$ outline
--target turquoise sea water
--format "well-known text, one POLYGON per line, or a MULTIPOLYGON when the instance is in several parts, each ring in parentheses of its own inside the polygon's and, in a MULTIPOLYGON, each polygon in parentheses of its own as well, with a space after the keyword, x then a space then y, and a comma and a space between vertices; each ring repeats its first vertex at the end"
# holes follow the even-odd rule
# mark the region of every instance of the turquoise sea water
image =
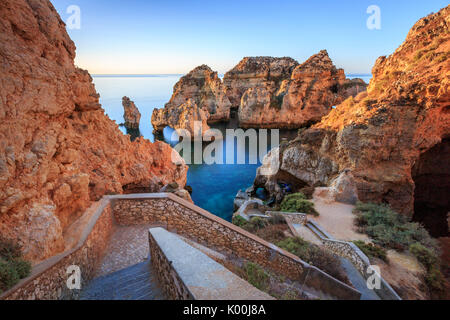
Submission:
MULTIPOLYGON (((140 129, 142 135, 153 142, 155 138, 151 121, 153 109, 163 107, 165 103, 169 101, 173 91, 173 87, 182 75, 94 75, 93 77, 96 88, 100 95, 100 101, 108 116, 119 124, 124 122, 123 116, 122 97, 127 96, 136 103, 142 115, 140 129)), ((187 184, 193 188, 192 198, 195 204, 212 213, 229 221, 233 213, 233 201, 238 189, 245 189, 252 185, 257 169, 260 165, 260 161, 256 164, 249 164, 248 153, 248 143, 245 150, 247 164, 212 164, 189 165, 187 184)), ((168 127, 164 132, 164 140, 174 146, 175 142, 171 141, 172 130, 168 127)), ((280 137, 291 138, 295 136, 296 131, 282 131, 280 137)), ((232 124, 220 124, 214 127, 225 133, 226 128, 232 128, 232 124)), ((367 82, 370 80, 371 75, 347 75, 351 78, 361 78, 367 82)), ((120 129, 126 134, 125 127, 120 129)), ((226 150, 223 155, 226 157, 226 150)), ((224 147, 226 142, 225 138, 224 147)))

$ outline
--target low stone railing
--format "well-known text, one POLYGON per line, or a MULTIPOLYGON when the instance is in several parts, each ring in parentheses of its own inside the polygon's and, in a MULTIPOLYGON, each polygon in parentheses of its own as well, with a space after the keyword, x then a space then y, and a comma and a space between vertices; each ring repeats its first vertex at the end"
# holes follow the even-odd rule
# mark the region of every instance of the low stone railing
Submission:
POLYGON ((333 238, 316 224, 310 220, 309 224, 313 225, 314 229, 318 230, 318 232, 310 228, 313 233, 320 238, 325 248, 326 248, 337 255, 348 259, 352 263, 365 279, 375 275, 381 281, 381 289, 374 289, 374 290, 380 298, 388 300, 402 300, 391 286, 383 279, 381 275, 376 272, 376 270, 370 269, 369 273, 369 268, 371 265, 369 258, 352 242, 341 241, 333 238))
POLYGON ((99 207, 93 215, 85 229, 78 244, 75 248, 45 261, 34 268, 31 276, 23 280, 16 286, 2 295, 0 299, 72 299, 77 297, 80 291, 67 289, 67 268, 72 265, 78 265, 82 272, 83 284, 90 280, 102 258, 114 224, 125 225, 155 224, 162 225, 167 230, 181 235, 206 246, 227 254, 251 261, 288 278, 302 282, 307 286, 316 288, 339 299, 359 299, 361 294, 355 289, 328 275, 315 267, 304 262, 296 256, 279 248, 240 228, 172 194, 134 194, 132 195, 122 195, 106 196, 102 199, 99 207))
POLYGON ((69 266, 78 266, 81 271, 81 282, 82 288, 94 275, 96 270, 102 259, 114 225, 112 212, 109 199, 102 199, 99 205, 82 232, 80 239, 75 247, 49 259, 33 267, 31 275, 21 281, 14 287, 0 295, 0 300, 44 300, 75 299, 79 296, 80 290, 68 290, 67 281, 70 275, 67 273, 69 266))
POLYGON ((275 299, 266 293, 261 291, 246 281, 236 275, 198 249, 193 247, 177 235, 169 232, 163 228, 158 227, 149 229, 149 239, 151 255, 151 260, 154 271, 158 277, 159 283, 168 298, 172 300, 234 300, 238 301, 245 300, 273 300, 275 299))
POLYGON ((267 211, 266 214, 270 216, 273 216, 278 215, 283 216, 288 224, 297 224, 306 225, 308 221, 308 219, 307 214, 301 213, 291 213, 287 212, 271 211, 267 211))
POLYGON ((143 223, 160 224, 167 230, 185 237, 212 249, 253 262, 276 273, 293 280, 297 280, 308 286, 314 287, 340 299, 359 299, 361 294, 355 289, 328 275, 319 269, 304 262, 298 257, 206 211, 172 194, 143 194, 141 195, 127 195, 110 197, 117 221, 122 225, 134 225, 143 223))

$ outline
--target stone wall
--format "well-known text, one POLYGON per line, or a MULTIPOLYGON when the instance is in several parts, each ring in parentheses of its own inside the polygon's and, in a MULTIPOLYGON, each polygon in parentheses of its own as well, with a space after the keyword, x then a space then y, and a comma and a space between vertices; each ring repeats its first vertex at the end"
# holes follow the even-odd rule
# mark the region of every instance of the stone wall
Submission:
POLYGON ((172 194, 152 194, 150 195, 128 195, 111 197, 114 215, 119 224, 126 225, 135 225, 143 223, 157 224, 172 232, 183 236, 196 242, 224 253, 254 262, 261 266, 293 280, 298 280, 304 283, 309 282, 313 284, 321 283, 321 289, 342 299, 359 299, 360 293, 356 290, 324 273, 318 269, 305 263, 298 257, 277 247, 238 227, 172 194))
MULTIPOLYGON (((13 288, 0 296, 0 300, 5 299, 17 300, 38 299, 75 299, 80 293, 76 290, 68 290, 66 284, 69 275, 65 273, 70 265, 77 265, 81 268, 83 285, 91 279, 103 256, 115 223, 122 225, 137 225, 149 223, 162 226, 169 231, 173 232, 218 251, 234 256, 251 261, 288 278, 302 282, 308 286, 312 286, 340 299, 360 299, 360 293, 353 288, 335 279, 313 266, 309 265, 296 256, 279 248, 232 224, 172 194, 137 194, 129 195, 105 196, 85 227, 78 243, 74 248, 49 259, 34 267, 31 276, 23 280, 13 288)), ((185 297, 189 295, 182 290, 182 284, 178 293, 169 293, 174 297, 185 297)), ((170 263, 161 258, 157 258, 162 263, 170 263)))
POLYGON ((70 275, 66 273, 69 266, 75 265, 80 267, 82 280, 82 286, 91 280, 103 256, 113 228, 113 217, 111 207, 108 200, 102 200, 100 206, 93 215, 83 231, 78 243, 74 248, 59 255, 51 258, 35 266, 30 277, 24 279, 14 287, 0 296, 0 300, 46 300, 73 299, 77 298, 79 294, 79 290, 71 290, 67 289, 67 281, 70 275))
MULTIPOLYGON (((375 269, 368 273, 368 269, 371 264, 369 258, 353 243, 334 239, 316 224, 312 222, 308 222, 313 225, 315 229, 323 234, 318 233, 311 229, 321 240, 325 248, 326 248, 337 255, 348 259, 357 269, 366 280, 370 277, 374 275, 375 269)), ((374 289, 379 297, 386 300, 402 300, 393 289, 382 277, 380 274, 376 273, 377 276, 381 283, 381 289, 374 289)))
POLYGON ((150 253, 152 262, 152 266, 155 270, 158 278, 159 283, 167 299, 174 300, 194 300, 194 297, 177 273, 172 266, 153 237, 151 233, 149 233, 149 237, 150 253))
POLYGON ((283 212, 267 211, 266 214, 270 216, 280 215, 284 217, 287 223, 296 224, 307 225, 305 224, 309 221, 308 220, 307 214, 301 213, 293 213, 283 212))
POLYGON ((342 257, 347 258, 358 270, 363 275, 366 269, 370 264, 369 260, 360 250, 356 245, 350 242, 326 239, 322 239, 322 242, 327 249, 342 257))

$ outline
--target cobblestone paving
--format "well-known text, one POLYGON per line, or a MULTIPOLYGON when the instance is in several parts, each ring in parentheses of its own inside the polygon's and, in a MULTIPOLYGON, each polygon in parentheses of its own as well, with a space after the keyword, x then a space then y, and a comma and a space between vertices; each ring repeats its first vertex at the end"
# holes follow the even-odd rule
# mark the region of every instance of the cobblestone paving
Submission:
POLYGON ((150 264, 150 260, 138 264, 102 277, 97 278, 90 282, 88 286, 83 291, 80 297, 80 300, 163 300, 164 298, 160 288, 159 288, 150 264))
POLYGON ((149 256, 149 252, 148 231, 151 225, 141 225, 137 226, 118 226, 111 237, 106 253, 105 257, 95 277, 101 277, 137 264, 147 260, 149 256))
POLYGON ((117 226, 109 242, 104 259, 96 274, 95 278, 90 282, 82 292, 80 299, 83 300, 159 300, 164 298, 151 267, 149 250, 148 231, 151 225, 141 225, 137 226, 117 226))

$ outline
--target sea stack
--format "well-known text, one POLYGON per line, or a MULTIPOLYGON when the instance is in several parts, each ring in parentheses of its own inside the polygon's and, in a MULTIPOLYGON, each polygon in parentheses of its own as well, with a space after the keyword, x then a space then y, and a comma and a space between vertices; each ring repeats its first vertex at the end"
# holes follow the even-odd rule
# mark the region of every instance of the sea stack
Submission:
POLYGON ((129 99, 129 98, 125 96, 122 100, 122 104, 124 109, 124 119, 125 121, 124 126, 128 129, 139 129, 141 115, 139 111, 134 102, 129 99))
POLYGON ((197 121, 201 124, 203 135, 209 128, 208 124, 230 120, 230 110, 231 104, 224 92, 222 83, 218 76, 217 72, 213 72, 207 65, 203 65, 194 69, 185 76, 181 78, 174 88, 173 94, 170 100, 163 109, 155 109, 152 116, 152 124, 156 132, 160 132, 167 126, 176 129, 186 129, 192 136, 200 134, 194 130, 194 122, 197 121))

